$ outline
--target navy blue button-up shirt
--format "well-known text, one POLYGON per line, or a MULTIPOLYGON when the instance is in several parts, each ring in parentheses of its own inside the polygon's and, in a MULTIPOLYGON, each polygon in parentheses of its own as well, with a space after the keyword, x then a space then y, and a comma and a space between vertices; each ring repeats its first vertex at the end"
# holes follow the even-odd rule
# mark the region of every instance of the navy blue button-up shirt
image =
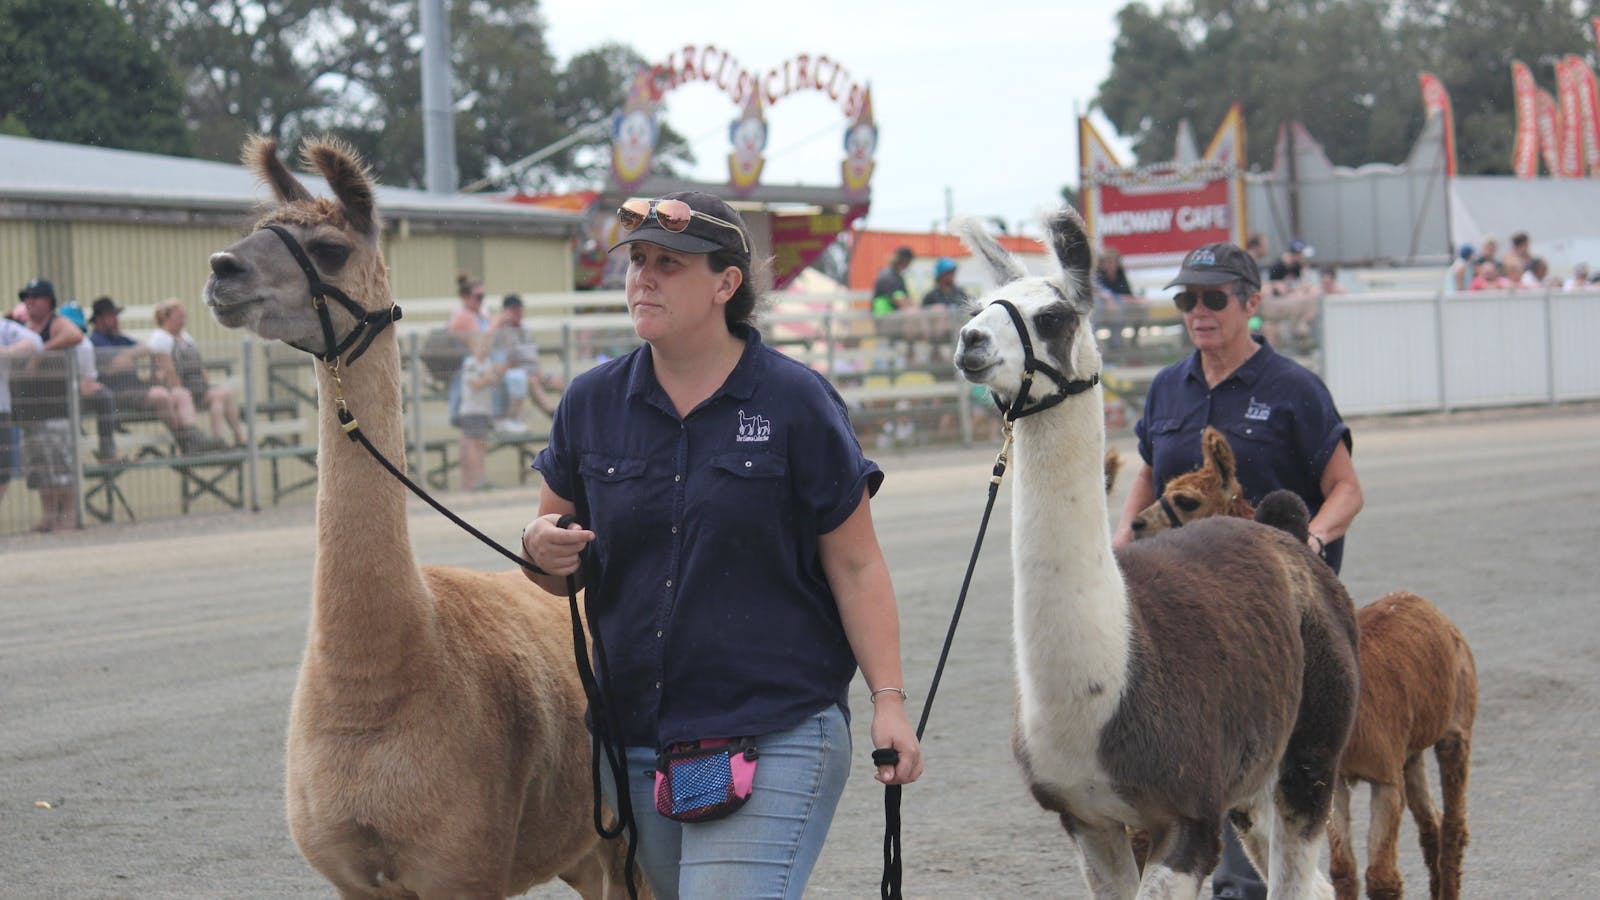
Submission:
MULTIPOLYGON (((1322 474, 1340 440, 1352 446, 1350 430, 1339 414, 1328 389, 1315 374, 1277 352, 1258 336, 1259 350, 1214 388, 1208 386, 1198 352, 1163 369, 1152 382, 1142 416, 1135 426, 1141 457, 1152 466, 1157 496, 1168 480, 1202 466, 1201 432, 1208 423, 1223 433, 1235 454, 1239 481, 1247 499, 1256 504, 1273 489, 1288 489, 1301 496, 1314 516, 1324 500, 1320 485, 1322 474)), ((1327 560, 1336 572, 1341 567, 1343 538, 1326 545, 1327 560)))
POLYGON ((579 376, 562 396, 549 442, 534 462, 551 491, 575 504, 578 520, 597 534, 589 549, 599 569, 588 606, 610 667, 607 687, 629 746, 661 746, 678 741, 763 734, 792 727, 831 703, 845 704, 856 665, 819 557, 819 537, 839 527, 883 478, 880 469, 864 457, 840 396, 821 375, 765 346, 754 329, 745 329, 746 349, 722 388, 681 419, 656 377, 648 344, 579 376))

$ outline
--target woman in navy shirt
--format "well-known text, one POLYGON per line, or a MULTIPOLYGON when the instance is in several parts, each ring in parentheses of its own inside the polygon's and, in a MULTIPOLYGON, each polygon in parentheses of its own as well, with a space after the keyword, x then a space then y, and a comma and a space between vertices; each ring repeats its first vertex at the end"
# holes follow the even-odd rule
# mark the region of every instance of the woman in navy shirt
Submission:
MULTIPOLYGON (((1249 333, 1249 320, 1261 308, 1260 275, 1253 259, 1237 246, 1227 242, 1204 245, 1189 253, 1170 287, 1181 288, 1175 299, 1196 353, 1165 368, 1153 379, 1136 432, 1143 464, 1134 479, 1112 543, 1120 548, 1132 541, 1132 519, 1158 497, 1168 479, 1200 467, 1202 461, 1201 432, 1208 423, 1224 433, 1235 455, 1239 483, 1253 504, 1275 489, 1289 489, 1301 497, 1312 514, 1307 542, 1338 572, 1342 559, 1343 537, 1364 501, 1351 456, 1351 435, 1320 378, 1249 333)), ((1224 828, 1224 853, 1212 878, 1214 897, 1262 900, 1267 892, 1229 825, 1224 828)))
POLYGON ((904 707, 896 603, 868 505, 883 475, 862 453, 840 397, 819 374, 766 346, 750 323, 756 304, 749 233, 737 212, 713 195, 686 191, 655 200, 631 200, 618 212, 630 261, 626 282, 629 311, 644 346, 573 379, 554 416, 549 445, 533 463, 544 477, 539 514, 524 531, 523 553, 549 575, 528 575, 547 591, 565 593, 565 576, 580 570, 580 551, 592 553, 591 627, 598 631, 610 669, 604 676, 626 743, 641 865, 657 897, 800 897, 825 837, 849 768, 848 687, 858 665, 871 692, 873 746, 899 750, 899 764, 878 768, 883 784, 909 784, 922 772, 920 750, 904 707), (648 773, 660 748, 679 742, 752 736, 760 751, 753 797, 730 817, 686 825, 657 814, 648 773), (555 523, 565 513, 581 522, 562 531, 555 523))

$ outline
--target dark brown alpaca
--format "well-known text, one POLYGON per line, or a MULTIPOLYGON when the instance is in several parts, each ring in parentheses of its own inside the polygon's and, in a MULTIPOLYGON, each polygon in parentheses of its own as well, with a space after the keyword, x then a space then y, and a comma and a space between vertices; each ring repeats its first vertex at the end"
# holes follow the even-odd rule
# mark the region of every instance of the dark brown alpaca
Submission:
MULTIPOLYGON (((1430 601, 1409 591, 1395 591, 1356 611, 1360 637, 1360 694, 1355 725, 1341 761, 1329 831, 1332 878, 1339 900, 1355 900, 1361 888, 1350 840, 1350 783, 1360 781, 1371 785, 1367 895, 1374 900, 1398 900, 1403 890, 1397 863, 1397 842, 1402 806, 1409 806, 1417 824, 1433 900, 1456 900, 1460 895, 1461 864, 1468 839, 1466 800, 1472 731, 1477 701, 1477 679, 1473 654, 1460 632, 1430 601), (1434 748, 1442 789, 1442 818, 1432 804, 1422 752, 1434 748)), ((1203 435, 1205 463, 1202 468, 1170 480, 1161 499, 1140 513, 1134 529, 1138 538, 1206 516, 1229 515, 1267 520, 1268 504, 1288 492, 1275 492, 1263 500, 1260 512, 1251 509, 1237 482, 1232 451, 1220 433, 1208 426, 1203 435)), ((1271 522, 1305 540, 1304 505, 1299 503, 1299 513, 1275 514, 1271 522)))

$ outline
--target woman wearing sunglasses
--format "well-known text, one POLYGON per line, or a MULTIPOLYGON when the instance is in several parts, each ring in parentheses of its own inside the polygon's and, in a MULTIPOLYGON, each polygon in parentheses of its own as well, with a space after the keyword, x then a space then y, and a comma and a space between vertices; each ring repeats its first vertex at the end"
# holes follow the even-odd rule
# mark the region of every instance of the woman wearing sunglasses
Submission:
MULTIPOLYGON (((1308 545, 1324 557, 1337 573, 1342 559, 1343 537, 1364 501, 1351 456, 1352 436, 1321 379, 1249 331, 1249 321, 1261 308, 1260 275, 1254 260, 1238 246, 1224 242, 1204 245, 1190 252, 1169 287, 1179 289, 1174 299, 1196 353, 1165 368, 1152 380, 1142 415, 1135 428, 1143 464, 1134 479, 1114 537, 1116 547, 1132 542, 1132 519, 1160 495, 1168 479, 1200 467, 1202 461, 1201 432, 1206 425, 1216 426, 1227 437, 1237 461, 1237 478, 1253 504, 1275 489, 1286 488, 1301 496, 1312 514, 1308 545)), ((1212 878, 1214 897, 1264 898, 1267 893, 1229 826, 1225 831, 1225 852, 1212 878)))
MULTIPOLYGON (((750 235, 738 213, 714 195, 685 191, 654 200, 628 200, 618 211, 629 310, 643 346, 573 379, 553 418, 549 445, 533 463, 544 476, 539 515, 524 531, 523 552, 548 575, 528 576, 548 591, 564 594, 567 573, 587 574, 591 620, 610 668, 601 679, 627 745, 629 795, 638 825, 640 864, 657 897, 799 897, 820 851, 850 766, 847 691, 858 665, 868 686, 873 746, 899 750, 899 763, 876 770, 882 783, 908 784, 921 774, 920 751, 905 709, 895 597, 870 516, 869 500, 884 476, 862 453, 840 397, 819 374, 766 346, 752 323, 757 302, 750 235), (712 739, 753 739, 758 756, 749 802, 724 818, 686 824, 659 813, 651 772, 661 750, 712 739), (563 513, 582 523, 558 529, 563 513)), ((616 789, 609 776, 602 779, 615 809, 616 789)))

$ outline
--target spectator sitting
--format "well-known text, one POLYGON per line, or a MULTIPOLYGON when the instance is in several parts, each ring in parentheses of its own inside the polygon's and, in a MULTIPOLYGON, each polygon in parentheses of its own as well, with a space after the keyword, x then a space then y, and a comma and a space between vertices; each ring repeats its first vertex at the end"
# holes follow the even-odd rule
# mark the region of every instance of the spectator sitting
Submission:
POLYGON ((13 425, 10 373, 13 367, 21 368, 24 360, 40 352, 43 343, 37 334, 15 319, 5 317, 0 319, 0 499, 3 499, 14 471, 18 457, 17 442, 18 431, 13 425))
POLYGON ((458 296, 461 301, 461 306, 454 310, 448 323, 449 331, 461 334, 467 334, 485 331, 489 328, 489 319, 483 311, 485 292, 483 283, 462 272, 457 278, 458 296))
POLYGON ((1469 285, 1469 291, 1475 291, 1506 289, 1512 287, 1511 282, 1502 275, 1495 259, 1481 257, 1475 264, 1475 275, 1469 285))
POLYGON ((1250 235, 1245 245, 1246 252, 1256 264, 1261 281, 1266 281, 1270 264, 1268 260, 1269 252, 1265 236, 1258 232, 1250 235))
POLYGON ((1103 250, 1097 261, 1093 276, 1096 306, 1103 324, 1109 329, 1108 347, 1122 347, 1125 331, 1132 331, 1131 343, 1137 344, 1138 329, 1146 319, 1146 306, 1134 293, 1123 265, 1120 252, 1108 247, 1103 250))
POLYGON ((42 350, 62 352, 37 354, 29 363, 27 388, 19 391, 13 415, 23 426, 23 447, 29 487, 38 493, 42 515, 34 531, 46 532, 76 527, 76 504, 72 428, 67 411, 64 356, 83 341, 82 331, 56 311, 57 298, 51 281, 35 277, 18 292, 26 315, 23 323, 39 337, 42 350))
POLYGON ((889 264, 878 274, 873 286, 872 314, 880 322, 880 331, 889 337, 900 338, 913 342, 929 340, 929 328, 918 312, 909 294, 904 275, 914 258, 914 252, 908 247, 902 246, 897 249, 889 264))
POLYGON ((518 294, 509 294, 504 297, 499 315, 489 333, 490 357, 494 364, 505 366, 501 383, 506 413, 496 425, 497 430, 512 433, 527 432, 527 427, 521 418, 523 402, 530 400, 547 416, 554 417, 555 403, 546 389, 560 392, 560 380, 552 376, 545 377, 540 370, 538 345, 523 326, 524 303, 518 294))
POLYGON ((1590 269, 1587 263, 1579 262, 1573 268, 1570 276, 1563 284, 1563 289, 1567 291, 1581 290, 1586 288, 1590 282, 1590 269))
POLYGON ((1496 238, 1492 236, 1484 236, 1480 242, 1480 252, 1473 260, 1473 270, 1475 274, 1480 272, 1480 264, 1485 261, 1493 263, 1498 274, 1503 264, 1497 257, 1498 249, 1498 243, 1496 238))
POLYGON ((1474 255, 1474 248, 1468 244, 1463 244, 1459 249, 1456 259, 1453 260, 1447 273, 1446 287, 1448 292, 1455 293, 1464 292, 1469 289, 1474 273, 1473 259, 1474 255))
POLYGON ((89 341, 95 348, 98 382, 108 390, 114 410, 150 412, 168 428, 183 453, 204 452, 223 448, 225 444, 218 439, 201 433, 196 427, 196 413, 192 396, 185 389, 172 390, 143 380, 137 371, 140 361, 154 358, 151 350, 120 331, 120 308, 111 297, 102 297, 95 300, 91 308, 89 341))
POLYGON ((921 302, 921 313, 926 321, 931 339, 943 343, 951 340, 955 312, 965 308, 969 301, 967 293, 956 284, 957 263, 949 257, 940 257, 934 264, 934 286, 924 296, 921 302))
POLYGON ((1511 245, 1506 257, 1507 261, 1514 259, 1521 263, 1525 275, 1530 268, 1535 258, 1531 251, 1531 244, 1529 235, 1524 230, 1512 233, 1510 240, 1511 245))
POLYGON ((1537 288, 1559 286, 1551 283, 1549 275, 1548 263, 1543 257, 1533 257, 1522 276, 1521 286, 1537 288))
POLYGON ((246 439, 239 417, 238 405, 232 389, 224 385, 210 383, 206 376, 201 355, 193 339, 185 329, 186 310, 181 300, 170 298, 159 302, 153 310, 157 328, 147 341, 155 361, 156 381, 170 391, 187 390, 196 409, 207 410, 213 436, 223 440, 224 423, 232 434, 236 446, 244 446, 246 439))
POLYGON ((1270 293, 1281 295, 1292 293, 1301 287, 1304 259, 1311 254, 1309 246, 1302 240, 1295 239, 1290 241, 1287 247, 1278 260, 1269 267, 1268 273, 1270 293))
POLYGON ((1525 268, 1519 258, 1509 255, 1501 262, 1500 275, 1500 280, 1505 288, 1516 289, 1524 286, 1523 277, 1526 273, 1525 268))

